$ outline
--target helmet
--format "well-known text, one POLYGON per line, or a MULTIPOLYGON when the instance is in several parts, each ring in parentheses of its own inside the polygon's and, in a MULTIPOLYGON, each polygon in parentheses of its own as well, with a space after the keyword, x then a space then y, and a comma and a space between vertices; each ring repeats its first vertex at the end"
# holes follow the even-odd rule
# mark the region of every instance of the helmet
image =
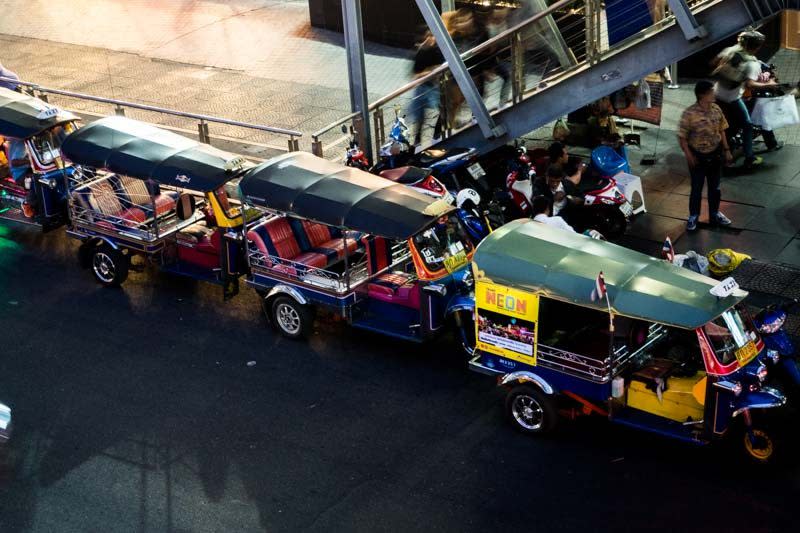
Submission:
POLYGON ((465 188, 458 192, 456 199, 456 205, 461 209, 467 209, 472 206, 465 206, 465 202, 471 202, 476 207, 480 205, 481 199, 479 193, 473 189, 469 188, 465 188))
POLYGON ((748 30, 739 34, 738 39, 738 43, 746 50, 752 50, 757 48, 764 44, 766 38, 765 35, 755 30, 748 30))

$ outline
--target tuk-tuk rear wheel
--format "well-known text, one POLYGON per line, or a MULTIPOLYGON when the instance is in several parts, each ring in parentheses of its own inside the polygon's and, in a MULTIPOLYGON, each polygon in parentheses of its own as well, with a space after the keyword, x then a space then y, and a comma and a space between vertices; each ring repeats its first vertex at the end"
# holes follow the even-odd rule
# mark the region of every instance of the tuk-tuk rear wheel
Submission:
POLYGON ((294 299, 288 296, 277 296, 271 303, 271 319, 272 323, 282 335, 288 338, 293 339, 307 338, 311 333, 313 326, 313 314, 311 310, 308 306, 301 304, 294 299))
POLYGON ((769 433, 761 429, 752 429, 753 438, 752 441, 749 433, 745 431, 743 437, 743 442, 745 451, 752 460, 758 463, 765 463, 770 462, 774 454, 775 448, 775 444, 774 440, 769 433))
POLYGON ((92 251, 91 258, 91 265, 92 271, 95 277, 102 285, 111 287, 120 285, 127 279, 130 266, 130 258, 124 254, 120 250, 116 250, 107 244, 104 244, 97 247, 92 251))
POLYGON ((547 395, 535 386, 529 385, 520 385, 513 388, 507 395, 505 404, 506 408, 506 413, 510 420, 519 431, 529 434, 542 434, 550 432, 555 428, 558 418, 557 410, 553 398, 547 395))

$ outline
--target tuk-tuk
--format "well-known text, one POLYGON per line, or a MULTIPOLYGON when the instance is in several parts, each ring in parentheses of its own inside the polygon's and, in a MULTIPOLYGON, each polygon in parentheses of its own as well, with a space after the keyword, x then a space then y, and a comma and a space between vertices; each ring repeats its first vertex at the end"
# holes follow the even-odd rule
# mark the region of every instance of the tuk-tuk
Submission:
POLYGON ((763 359, 767 352, 742 302, 746 296, 732 278, 719 283, 707 277, 616 245, 546 226, 535 222, 518 220, 496 230, 477 246, 473 261, 476 300, 475 323, 476 346, 471 369, 498 376, 498 383, 508 388, 505 405, 508 418, 521 432, 537 434, 553 430, 560 415, 601 414, 611 421, 702 445, 730 433, 739 418, 745 433, 742 442, 750 458, 766 463, 773 455, 775 441, 764 426, 756 423, 754 412, 784 406, 786 399, 780 392, 764 385, 767 371, 763 359))
POLYGON ((62 226, 67 220, 67 201, 68 171, 61 162, 60 146, 64 138, 76 128, 77 117, 36 98, 0 87, 0 218, 39 226, 45 231, 62 226))
POLYGON ((447 202, 360 170, 329 162, 307 153, 295 152, 272 159, 248 171, 239 184, 243 200, 248 208, 264 210, 272 215, 249 224, 246 229, 247 254, 250 270, 248 282, 261 296, 265 312, 280 333, 289 338, 303 337, 311 332, 315 309, 327 310, 345 319, 354 326, 411 341, 427 340, 444 328, 450 316, 459 321, 461 313, 472 316, 471 276, 467 267, 475 248, 452 206, 447 202))
POLYGON ((133 255, 143 256, 162 270, 222 285, 226 298, 238 293, 238 279, 245 271, 246 265, 241 246, 242 210, 237 198, 236 181, 248 166, 244 159, 145 123, 114 116, 93 122, 67 137, 61 147, 65 158, 74 164, 69 198, 70 222, 68 234, 82 242, 78 255, 83 266, 90 269, 100 284, 118 286, 127 278, 133 255))

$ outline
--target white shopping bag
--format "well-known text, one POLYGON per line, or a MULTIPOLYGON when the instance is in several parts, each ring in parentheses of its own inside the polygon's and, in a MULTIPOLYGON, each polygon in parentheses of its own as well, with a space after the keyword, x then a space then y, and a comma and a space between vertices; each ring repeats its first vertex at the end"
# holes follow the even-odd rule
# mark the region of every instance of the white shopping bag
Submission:
POLYGON ((796 101, 793 95, 785 95, 785 96, 769 98, 757 98, 751 117, 753 124, 760 126, 768 130, 772 130, 791 125, 800 124, 800 118, 796 101))

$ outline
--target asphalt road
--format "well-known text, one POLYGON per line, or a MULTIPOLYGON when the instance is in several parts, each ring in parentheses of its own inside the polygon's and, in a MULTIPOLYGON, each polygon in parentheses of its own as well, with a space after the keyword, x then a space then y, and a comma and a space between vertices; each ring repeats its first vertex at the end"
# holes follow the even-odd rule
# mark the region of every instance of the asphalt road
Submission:
POLYGON ((41 235, 30 229, 0 224, 0 400, 12 405, 16 428, 0 484, 0 532, 261 531, 615 531, 626 530, 781 531, 795 526, 793 500, 800 487, 800 468, 791 458, 777 468, 753 468, 727 447, 701 449, 589 419, 564 423, 554 436, 540 439, 517 435, 503 419, 501 397, 491 378, 469 372, 448 339, 420 347, 353 330, 338 322, 323 322, 309 343, 286 342, 268 329, 251 290, 224 304, 218 288, 150 272, 133 275, 121 290, 102 289, 75 261, 76 244, 61 234, 41 235))

